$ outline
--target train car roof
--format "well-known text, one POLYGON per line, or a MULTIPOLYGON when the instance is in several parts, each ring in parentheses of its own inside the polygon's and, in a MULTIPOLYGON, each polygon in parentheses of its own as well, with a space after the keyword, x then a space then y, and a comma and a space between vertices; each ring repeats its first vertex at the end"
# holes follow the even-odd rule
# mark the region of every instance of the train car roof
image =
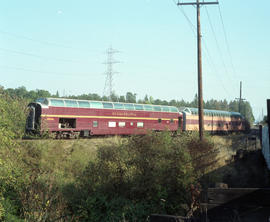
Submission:
POLYGON ((127 103, 116 102, 106 101, 83 100, 76 99, 56 98, 55 98, 38 98, 35 102, 40 104, 46 107, 50 106, 61 107, 82 108, 92 108, 107 109, 126 110, 147 111, 162 112, 166 112, 179 113, 179 111, 176 107, 172 106, 156 105, 149 104, 127 103))
MULTIPOLYGON (((205 115, 223 116, 230 116, 243 118, 243 117, 240 113, 236 112, 230 112, 228 111, 216 110, 205 109, 203 110, 205 115)), ((198 114, 198 108, 182 107, 178 109, 180 110, 179 111, 191 114, 198 114)))

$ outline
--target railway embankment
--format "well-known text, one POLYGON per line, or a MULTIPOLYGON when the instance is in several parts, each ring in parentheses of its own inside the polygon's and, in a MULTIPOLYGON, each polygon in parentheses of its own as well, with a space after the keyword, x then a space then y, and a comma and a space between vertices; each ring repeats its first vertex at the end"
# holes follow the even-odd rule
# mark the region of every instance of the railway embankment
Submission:
MULTIPOLYGON (((252 187, 263 186, 263 172, 260 176, 257 162, 261 164, 259 140, 248 140, 247 135, 208 136, 206 143, 201 143, 198 139, 198 135, 183 134, 179 137, 172 137, 166 134, 155 134, 137 138, 129 137, 124 138, 118 137, 71 140, 39 139, 16 141, 18 153, 13 158, 17 160, 17 179, 12 192, 18 202, 12 202, 8 195, 3 204, 4 208, 8 212, 5 204, 11 204, 17 207, 19 203, 24 207, 22 211, 12 213, 20 218, 41 217, 48 214, 50 218, 63 216, 71 221, 80 218, 92 221, 105 221, 109 218, 115 218, 119 221, 134 218, 141 222, 152 213, 180 214, 184 215, 191 210, 192 201, 190 184, 196 184, 194 180, 198 175, 198 170, 203 175, 200 180, 202 187, 215 187, 217 183, 226 185, 229 189, 249 185, 253 183, 252 187)), ((13 150, 6 150, 7 154, 13 150)))
POLYGON ((250 222, 254 221, 258 222, 263 221, 268 221, 270 216, 270 175, 264 158, 262 154, 262 149, 260 139, 257 131, 252 131, 252 133, 248 135, 244 135, 236 140, 231 140, 232 144, 222 151, 220 155, 224 154, 224 162, 214 170, 203 176, 203 180, 206 186, 202 198, 202 207, 205 214, 207 211, 207 217, 209 221, 235 221, 250 222))
POLYGON ((201 195, 199 200, 201 209, 199 216, 192 218, 175 216, 161 215, 153 215, 149 218, 151 222, 166 221, 187 221, 230 222, 234 221, 238 222, 259 222, 268 221, 270 217, 270 174, 262 154, 262 149, 258 131, 253 129, 250 134, 233 135, 225 136, 217 136, 211 137, 215 145, 215 157, 211 154, 205 157, 210 164, 205 174, 200 179, 202 187, 201 195))

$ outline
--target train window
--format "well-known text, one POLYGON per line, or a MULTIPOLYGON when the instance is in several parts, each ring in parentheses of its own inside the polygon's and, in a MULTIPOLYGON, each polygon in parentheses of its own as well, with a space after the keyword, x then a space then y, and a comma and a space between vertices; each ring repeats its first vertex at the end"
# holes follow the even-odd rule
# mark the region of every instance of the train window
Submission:
POLYGON ((143 105, 134 104, 135 110, 144 110, 143 105))
POLYGON ((170 108, 165 106, 163 106, 161 107, 163 112, 170 112, 170 108))
POLYGON ((98 121, 93 121, 93 127, 98 127, 98 121))
POLYGON ((118 103, 114 103, 114 108, 117 109, 124 109, 124 104, 118 103))
POLYGON ((39 98, 35 100, 37 101, 35 102, 39 103, 43 103, 45 99, 43 98, 39 98))
POLYGON ((161 111, 161 107, 159 106, 153 106, 155 112, 156 111, 161 111))
POLYGON ((66 107, 78 107, 78 105, 76 101, 70 100, 65 100, 65 103, 66 107))
POLYGON ((134 110, 134 105, 132 104, 124 104, 125 109, 128 110, 134 110))
POLYGON ((48 105, 49 102, 48 99, 44 99, 44 100, 43 104, 48 105))
POLYGON ((116 127, 116 122, 108 122, 108 127, 116 127))
POLYGON ((64 101, 62 100, 51 99, 50 102, 51 102, 51 106, 60 106, 64 107, 64 101))
POLYGON ((170 112, 178 112, 178 109, 175 107, 170 107, 170 112))
POLYGON ((144 127, 144 123, 142 122, 137 122, 137 127, 139 128, 143 128, 144 127))
POLYGON ((124 122, 119 122, 118 125, 120 127, 125 127, 126 123, 124 122))
POLYGON ((79 107, 82 108, 90 108, 90 106, 89 102, 85 101, 78 101, 79 107))
POLYGON ((130 122, 130 126, 133 126, 133 122, 130 122))
POLYGON ((90 102, 90 107, 93 108, 103 108, 103 106, 101 102, 90 102))
POLYGON ((159 117, 158 122, 159 123, 163 122, 162 121, 159 117))
POLYGON ((103 104, 103 108, 108 109, 113 109, 113 104, 111 103, 105 102, 101 103, 103 104))
POLYGON ((153 109, 154 108, 150 105, 144 105, 144 110, 148 111, 152 111, 153 109))
POLYGON ((45 98, 40 98, 35 101, 38 103, 42 103, 40 104, 48 105, 48 100, 45 98))
POLYGON ((170 119, 170 123, 173 123, 175 121, 172 119, 170 119))

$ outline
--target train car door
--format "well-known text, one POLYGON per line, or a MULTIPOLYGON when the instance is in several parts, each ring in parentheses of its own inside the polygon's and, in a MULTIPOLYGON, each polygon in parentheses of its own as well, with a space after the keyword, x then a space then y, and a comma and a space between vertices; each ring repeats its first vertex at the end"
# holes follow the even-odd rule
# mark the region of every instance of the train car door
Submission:
POLYGON ((181 132, 183 129, 183 125, 182 120, 183 122, 183 118, 181 115, 178 119, 178 130, 179 128, 181 132))

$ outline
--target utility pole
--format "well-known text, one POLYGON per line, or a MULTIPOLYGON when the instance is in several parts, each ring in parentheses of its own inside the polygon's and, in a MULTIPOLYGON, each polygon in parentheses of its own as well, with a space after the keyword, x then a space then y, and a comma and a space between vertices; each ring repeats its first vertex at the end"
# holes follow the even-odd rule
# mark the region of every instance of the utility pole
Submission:
POLYGON ((200 15, 200 9, 201 5, 218 4, 218 2, 200 2, 200 0, 195 1, 197 2, 183 3, 178 2, 177 6, 186 5, 195 5, 197 9, 197 53, 198 59, 197 57, 198 69, 198 99, 199 119, 199 130, 200 140, 203 140, 204 123, 203 104, 203 99, 202 80, 202 63, 201 44, 201 34, 200 15))
POLYGON ((113 89, 113 75, 117 73, 118 72, 113 71, 113 65, 121 62, 116 61, 113 59, 113 55, 116 53, 118 53, 120 52, 112 48, 112 46, 110 46, 107 50, 107 61, 103 63, 107 65, 106 78, 105 84, 103 92, 103 95, 109 95, 109 100, 112 100, 112 96, 114 92, 113 89), (106 92, 107 90, 107 94, 106 92))
POLYGON ((242 98, 242 81, 240 81, 240 97, 235 99, 239 100, 239 113, 241 113, 241 105, 242 101, 246 100, 242 98))

